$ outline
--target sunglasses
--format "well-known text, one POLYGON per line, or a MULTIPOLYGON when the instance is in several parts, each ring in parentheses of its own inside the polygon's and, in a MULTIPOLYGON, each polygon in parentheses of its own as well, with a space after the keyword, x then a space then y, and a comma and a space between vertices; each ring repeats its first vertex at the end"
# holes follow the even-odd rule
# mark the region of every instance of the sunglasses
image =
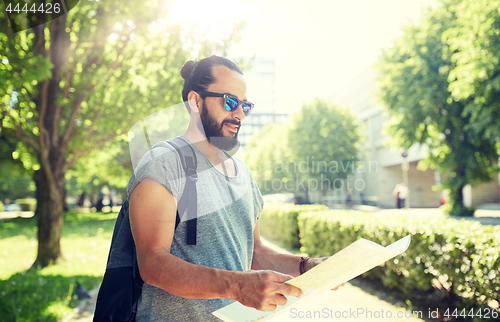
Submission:
POLYGON ((224 94, 212 92, 199 91, 201 92, 197 92, 200 96, 205 97, 223 97, 224 99, 224 106, 227 111, 234 112, 238 107, 241 103, 245 117, 249 115, 254 106, 254 104, 245 100, 244 101, 240 101, 236 96, 229 94, 224 94))

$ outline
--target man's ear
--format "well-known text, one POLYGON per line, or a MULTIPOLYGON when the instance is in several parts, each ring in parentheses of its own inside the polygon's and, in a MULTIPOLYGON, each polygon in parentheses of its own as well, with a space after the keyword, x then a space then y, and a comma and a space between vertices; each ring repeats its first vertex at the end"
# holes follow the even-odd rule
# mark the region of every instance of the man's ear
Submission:
POLYGON ((198 101, 199 97, 197 93, 193 91, 192 91, 188 93, 188 103, 190 108, 192 112, 199 114, 200 113, 200 109, 198 105, 199 105, 198 101))

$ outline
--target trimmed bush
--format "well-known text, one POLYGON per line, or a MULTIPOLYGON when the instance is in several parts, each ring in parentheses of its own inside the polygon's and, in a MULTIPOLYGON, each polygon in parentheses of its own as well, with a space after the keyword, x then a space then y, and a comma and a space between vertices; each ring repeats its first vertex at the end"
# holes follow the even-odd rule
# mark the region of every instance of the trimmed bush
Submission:
POLYGON ((328 209, 328 207, 323 205, 296 205, 289 203, 270 203, 266 202, 258 224, 262 235, 279 243, 282 247, 289 248, 300 248, 298 221, 297 217, 300 212, 309 211, 324 211, 328 209))
POLYGON ((408 250, 403 254, 387 262, 383 268, 369 271, 366 275, 372 278, 380 278, 387 287, 396 288, 408 295, 417 290, 428 291, 435 287, 441 290, 442 296, 454 302, 455 307, 471 308, 477 305, 484 307, 500 299, 500 227, 481 224, 477 222, 451 219, 420 219, 401 217, 390 217, 353 211, 321 211, 317 212, 300 213, 299 219, 301 250, 306 252, 311 256, 326 256, 334 254, 358 239, 364 238, 385 246, 409 234, 412 240, 408 250))
POLYGON ((21 210, 24 211, 36 211, 37 200, 34 198, 28 198, 24 199, 17 199, 16 202, 18 204, 21 206, 21 210))

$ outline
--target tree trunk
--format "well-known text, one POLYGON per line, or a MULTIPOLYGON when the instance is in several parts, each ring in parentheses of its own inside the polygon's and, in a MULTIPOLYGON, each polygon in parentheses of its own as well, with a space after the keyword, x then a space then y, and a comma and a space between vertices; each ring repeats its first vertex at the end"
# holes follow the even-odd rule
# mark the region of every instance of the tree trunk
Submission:
MULTIPOLYGON (((74 120, 70 118, 67 129, 61 129, 61 107, 57 102, 60 92, 60 82, 62 78, 62 69, 67 60, 70 45, 69 34, 66 30, 66 20, 68 16, 64 15, 50 22, 47 29, 43 26, 33 28, 35 35, 35 42, 34 53, 49 57, 53 65, 52 70, 52 76, 37 83, 38 91, 37 96, 34 100, 40 118, 39 125, 39 149, 37 157, 41 167, 35 177, 37 192, 38 234, 38 254, 33 267, 43 267, 56 263, 62 256, 60 244, 63 222, 65 171, 65 160, 69 142, 71 137, 74 120), (45 39, 45 31, 50 31, 50 37, 45 39), (45 42, 50 38, 50 46, 45 42)), ((77 114, 72 113, 72 118, 77 114)))
POLYGON ((466 185, 462 184, 458 186, 456 191, 452 191, 452 195, 450 195, 453 205, 451 210, 450 211, 450 215, 457 216, 473 216, 475 211, 473 207, 466 207, 463 202, 464 201, 463 190, 464 186, 466 185))
POLYGON ((456 174, 457 178, 460 178, 460 183, 457 187, 457 189, 454 194, 454 207, 463 207, 463 190, 466 184, 466 174, 465 167, 463 164, 459 165, 456 171, 456 174))
POLYGON ((62 233, 63 221, 63 212, 64 202, 61 197, 64 196, 64 175, 54 176, 58 179, 56 186, 59 191, 52 191, 45 175, 44 171, 41 169, 36 172, 34 177, 37 189, 37 202, 38 224, 38 255, 32 267, 44 267, 55 263, 62 258, 60 243, 62 233))

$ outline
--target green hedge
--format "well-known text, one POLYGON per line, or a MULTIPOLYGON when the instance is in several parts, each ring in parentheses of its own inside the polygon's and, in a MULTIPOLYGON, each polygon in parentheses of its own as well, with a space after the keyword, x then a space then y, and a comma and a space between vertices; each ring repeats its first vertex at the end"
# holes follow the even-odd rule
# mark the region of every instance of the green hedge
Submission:
POLYGON ((260 232, 265 237, 277 242, 286 248, 300 248, 298 221, 297 217, 300 212, 309 211, 324 211, 328 209, 328 207, 323 205, 296 205, 289 203, 274 203, 266 202, 259 223, 260 232))
POLYGON ((500 298, 500 226, 482 225, 478 222, 450 219, 420 219, 400 217, 390 217, 353 211, 322 211, 316 212, 300 213, 299 220, 301 250, 312 256, 325 256, 333 254, 360 238, 364 238, 385 246, 409 234, 411 235, 411 244, 405 253, 387 262, 383 268, 372 270, 365 274, 373 278, 380 278, 387 287, 399 289, 408 295, 419 289, 425 291, 436 286, 442 290, 443 296, 453 300, 456 307, 471 308, 477 305, 484 307, 500 298))
POLYGON ((21 206, 22 211, 36 211, 37 200, 34 198, 27 198, 25 199, 17 199, 16 202, 18 204, 21 206))

